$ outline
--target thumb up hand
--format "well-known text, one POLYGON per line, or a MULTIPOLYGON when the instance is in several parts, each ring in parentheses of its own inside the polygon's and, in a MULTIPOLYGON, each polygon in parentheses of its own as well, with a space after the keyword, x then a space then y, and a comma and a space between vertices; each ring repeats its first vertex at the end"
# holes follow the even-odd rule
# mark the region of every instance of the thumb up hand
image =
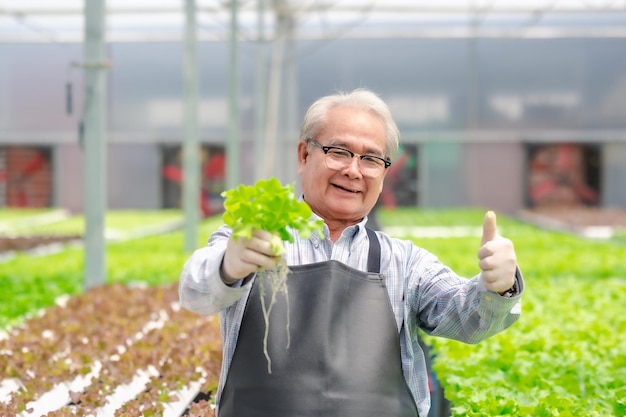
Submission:
POLYGON ((493 211, 488 211, 484 217, 482 242, 478 252, 479 264, 481 271, 481 277, 486 288, 494 292, 501 293, 510 289, 514 285, 517 265, 516 256, 513 244, 510 240, 500 236, 497 231, 496 216, 493 211))

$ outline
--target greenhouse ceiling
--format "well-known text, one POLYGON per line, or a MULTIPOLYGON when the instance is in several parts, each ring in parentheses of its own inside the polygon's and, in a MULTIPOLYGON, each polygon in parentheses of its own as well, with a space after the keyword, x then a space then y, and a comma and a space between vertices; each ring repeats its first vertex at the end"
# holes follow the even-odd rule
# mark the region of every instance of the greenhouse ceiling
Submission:
MULTIPOLYGON (((293 23, 293 36, 299 39, 372 38, 461 38, 484 37, 544 38, 585 37, 626 37, 626 0, 378 0, 240 0, 235 3, 237 8, 238 38, 242 40, 256 40, 262 35, 266 39, 271 39, 277 19, 285 19, 293 23)), ((84 0, 0 0, 0 43, 37 42, 83 42, 84 0)), ((107 42, 145 42, 182 41, 185 22, 185 0, 107 0, 106 5, 107 42)), ((199 41, 223 41, 229 38, 233 2, 226 0, 196 0, 197 9, 198 37, 199 41)))

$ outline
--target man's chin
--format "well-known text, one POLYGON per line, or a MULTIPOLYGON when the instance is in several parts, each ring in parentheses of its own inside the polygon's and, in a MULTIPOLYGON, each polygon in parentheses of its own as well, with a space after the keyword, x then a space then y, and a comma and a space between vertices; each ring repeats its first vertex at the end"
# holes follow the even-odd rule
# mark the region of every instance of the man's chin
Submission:
POLYGON ((339 220, 343 220, 352 223, 357 223, 364 218, 367 213, 363 212, 363 204, 353 205, 347 202, 344 204, 338 204, 329 208, 333 216, 339 220))

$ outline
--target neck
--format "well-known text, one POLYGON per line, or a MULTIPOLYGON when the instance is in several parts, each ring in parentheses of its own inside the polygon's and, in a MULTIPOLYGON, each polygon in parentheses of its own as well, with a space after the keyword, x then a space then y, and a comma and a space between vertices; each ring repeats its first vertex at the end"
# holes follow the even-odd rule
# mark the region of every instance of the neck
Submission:
POLYGON ((325 222, 329 229, 330 239, 333 243, 337 241, 341 235, 344 230, 348 227, 359 223, 362 219, 356 221, 338 220, 330 220, 324 219, 324 223, 325 222))

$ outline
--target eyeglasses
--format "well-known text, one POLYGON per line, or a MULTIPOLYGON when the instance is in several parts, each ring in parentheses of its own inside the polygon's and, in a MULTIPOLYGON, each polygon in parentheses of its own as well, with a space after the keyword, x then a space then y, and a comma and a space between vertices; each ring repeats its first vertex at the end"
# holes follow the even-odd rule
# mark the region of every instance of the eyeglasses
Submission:
POLYGON ((313 138, 309 137, 305 141, 319 148, 324 152, 326 164, 329 169, 338 171, 344 169, 350 165, 355 156, 359 158, 359 165, 361 173, 363 177, 373 179, 377 178, 391 165, 391 161, 377 156, 369 155, 360 155, 344 148, 333 146, 324 146, 319 143, 313 138))

